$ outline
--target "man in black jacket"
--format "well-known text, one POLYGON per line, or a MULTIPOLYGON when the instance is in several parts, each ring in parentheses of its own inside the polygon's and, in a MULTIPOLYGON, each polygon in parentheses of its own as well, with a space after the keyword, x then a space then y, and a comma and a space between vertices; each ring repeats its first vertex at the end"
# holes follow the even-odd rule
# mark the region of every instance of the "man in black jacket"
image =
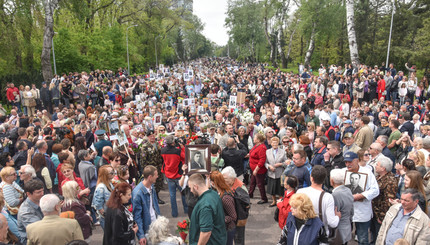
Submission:
POLYGON ((232 166, 235 171, 238 177, 244 173, 244 166, 243 162, 244 158, 248 153, 246 149, 245 145, 239 142, 238 136, 235 136, 235 138, 229 138, 227 142, 227 147, 223 149, 222 153, 221 155, 224 161, 226 167, 227 166, 232 166), (236 148, 238 147, 239 149, 236 148))
POLYGON ((407 113, 400 113, 399 116, 399 121, 401 125, 399 128, 400 133, 407 132, 410 138, 413 139, 414 127, 414 125, 411 121, 410 123, 411 118, 410 114, 406 112, 407 113))
POLYGON ((47 84, 45 83, 47 82, 43 82, 42 84, 42 88, 40 90, 40 97, 42 101, 43 105, 43 107, 47 109, 50 114, 54 113, 53 112, 51 98, 51 94, 47 84))
POLYGON ((332 169, 341 169, 346 167, 345 162, 344 164, 344 159, 340 146, 340 142, 338 141, 333 140, 328 142, 327 147, 327 151, 324 155, 325 168, 326 168, 328 175, 325 182, 325 185, 330 192, 332 188, 330 184, 330 178, 329 174, 332 169))

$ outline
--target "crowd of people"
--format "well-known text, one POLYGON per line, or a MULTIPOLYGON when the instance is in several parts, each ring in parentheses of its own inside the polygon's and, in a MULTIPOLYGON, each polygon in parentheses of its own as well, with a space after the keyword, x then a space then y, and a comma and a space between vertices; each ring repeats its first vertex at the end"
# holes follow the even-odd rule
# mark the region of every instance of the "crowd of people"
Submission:
POLYGON ((184 244, 183 239, 170 234, 169 220, 162 216, 159 205, 170 205, 172 218, 181 215, 175 198, 179 190, 184 212, 190 219, 188 240, 189 244, 245 244, 245 232, 251 199, 259 198, 255 204, 273 207, 281 238, 266 238, 281 244, 346 244, 354 238, 360 244, 430 244, 430 224, 428 209, 430 194, 430 89, 426 76, 418 82, 415 66, 397 70, 394 64, 378 66, 321 66, 316 73, 300 66, 297 73, 266 69, 265 65, 242 63, 226 58, 202 58, 189 63, 157 67, 146 75, 130 75, 125 69, 64 74, 42 83, 42 87, 8 84, 5 92, 9 107, 0 107, 0 208, 0 244, 90 244, 94 226, 99 225, 104 231, 103 244, 184 244), (170 200, 161 200, 159 193, 167 187, 170 200))

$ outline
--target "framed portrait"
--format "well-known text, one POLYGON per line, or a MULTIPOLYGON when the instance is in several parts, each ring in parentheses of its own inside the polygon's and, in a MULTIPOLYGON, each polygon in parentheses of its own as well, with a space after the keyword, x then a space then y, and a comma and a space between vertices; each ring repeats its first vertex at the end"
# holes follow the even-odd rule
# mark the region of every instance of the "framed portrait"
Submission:
POLYGON ((189 106, 189 99, 184 99, 183 102, 183 106, 185 107, 189 106))
POLYGON ((99 124, 99 128, 106 131, 107 132, 109 132, 108 122, 103 120, 104 121, 100 121, 99 124))
POLYGON ((119 145, 127 145, 128 143, 127 137, 125 133, 126 132, 120 131, 117 134, 117 136, 119 145))
POLYGON ((162 121, 162 114, 160 113, 158 113, 154 115, 154 125, 160 125, 162 121))
POLYGON ((195 114, 196 112, 196 107, 194 105, 190 105, 189 108, 189 110, 191 114, 195 114))
POLYGON ((184 109, 182 104, 179 104, 178 102, 177 107, 177 112, 178 114, 182 114, 184 109))
POLYGON ((114 135, 118 133, 120 131, 119 128, 119 124, 117 120, 111 120, 108 125, 109 127, 109 133, 110 135, 114 135))
POLYGON ((185 130, 185 122, 183 121, 178 121, 176 126, 176 130, 181 131, 185 130))
POLYGON ((185 163, 187 164, 188 168, 186 173, 188 174, 199 173, 210 173, 211 169, 211 162, 209 148, 210 148, 210 144, 206 144, 204 145, 186 145, 185 148, 185 163))
POLYGON ((229 103, 229 108, 234 108, 232 109, 236 108, 237 96, 230 96, 229 103))
POLYGON ((356 172, 346 171, 345 176, 345 186, 351 189, 352 194, 359 194, 366 190, 368 174, 359 172, 356 172))
POLYGON ((209 105, 209 99, 207 98, 203 98, 202 102, 202 106, 205 108, 207 108, 209 105))
POLYGON ((205 114, 205 110, 203 106, 198 106, 197 115, 204 115, 205 114))

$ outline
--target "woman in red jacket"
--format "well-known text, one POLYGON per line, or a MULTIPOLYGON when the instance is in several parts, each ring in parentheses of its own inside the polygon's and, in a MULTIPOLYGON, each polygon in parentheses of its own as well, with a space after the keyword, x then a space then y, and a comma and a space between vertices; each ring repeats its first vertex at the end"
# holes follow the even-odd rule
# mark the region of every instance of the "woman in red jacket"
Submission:
POLYGON ((284 182, 285 193, 283 198, 282 199, 278 201, 277 206, 279 210, 278 221, 279 226, 282 230, 285 225, 288 217, 289 212, 291 212, 291 206, 289 202, 291 197, 296 191, 299 184, 297 177, 295 176, 289 175, 291 176, 285 177, 284 182))
POLYGON ((377 85, 378 100, 380 100, 380 98, 384 96, 385 99, 385 93, 384 93, 386 88, 385 87, 386 85, 385 80, 384 80, 382 75, 381 74, 378 80, 377 85))
POLYGON ((267 149, 264 143, 266 137, 258 132, 254 137, 254 147, 250 150, 249 157, 249 162, 252 173, 250 186, 249 193, 250 198, 253 198, 253 193, 257 184, 261 196, 261 200, 257 203, 259 204, 269 203, 265 191, 265 186, 264 182, 265 178, 265 174, 267 171, 266 167, 264 166, 266 161, 266 151, 267 149))

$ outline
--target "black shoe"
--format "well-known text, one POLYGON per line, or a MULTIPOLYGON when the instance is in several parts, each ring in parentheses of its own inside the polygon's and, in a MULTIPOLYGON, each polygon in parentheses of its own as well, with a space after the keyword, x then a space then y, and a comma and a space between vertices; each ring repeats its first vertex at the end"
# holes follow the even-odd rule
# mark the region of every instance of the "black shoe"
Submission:
POLYGON ((269 206, 269 207, 273 207, 277 205, 276 203, 271 203, 269 206))
POLYGON ((259 200, 261 201, 257 202, 257 204, 264 204, 269 202, 266 200, 259 200))
POLYGON ((163 200, 159 199, 158 200, 158 204, 165 204, 165 202, 163 200))

